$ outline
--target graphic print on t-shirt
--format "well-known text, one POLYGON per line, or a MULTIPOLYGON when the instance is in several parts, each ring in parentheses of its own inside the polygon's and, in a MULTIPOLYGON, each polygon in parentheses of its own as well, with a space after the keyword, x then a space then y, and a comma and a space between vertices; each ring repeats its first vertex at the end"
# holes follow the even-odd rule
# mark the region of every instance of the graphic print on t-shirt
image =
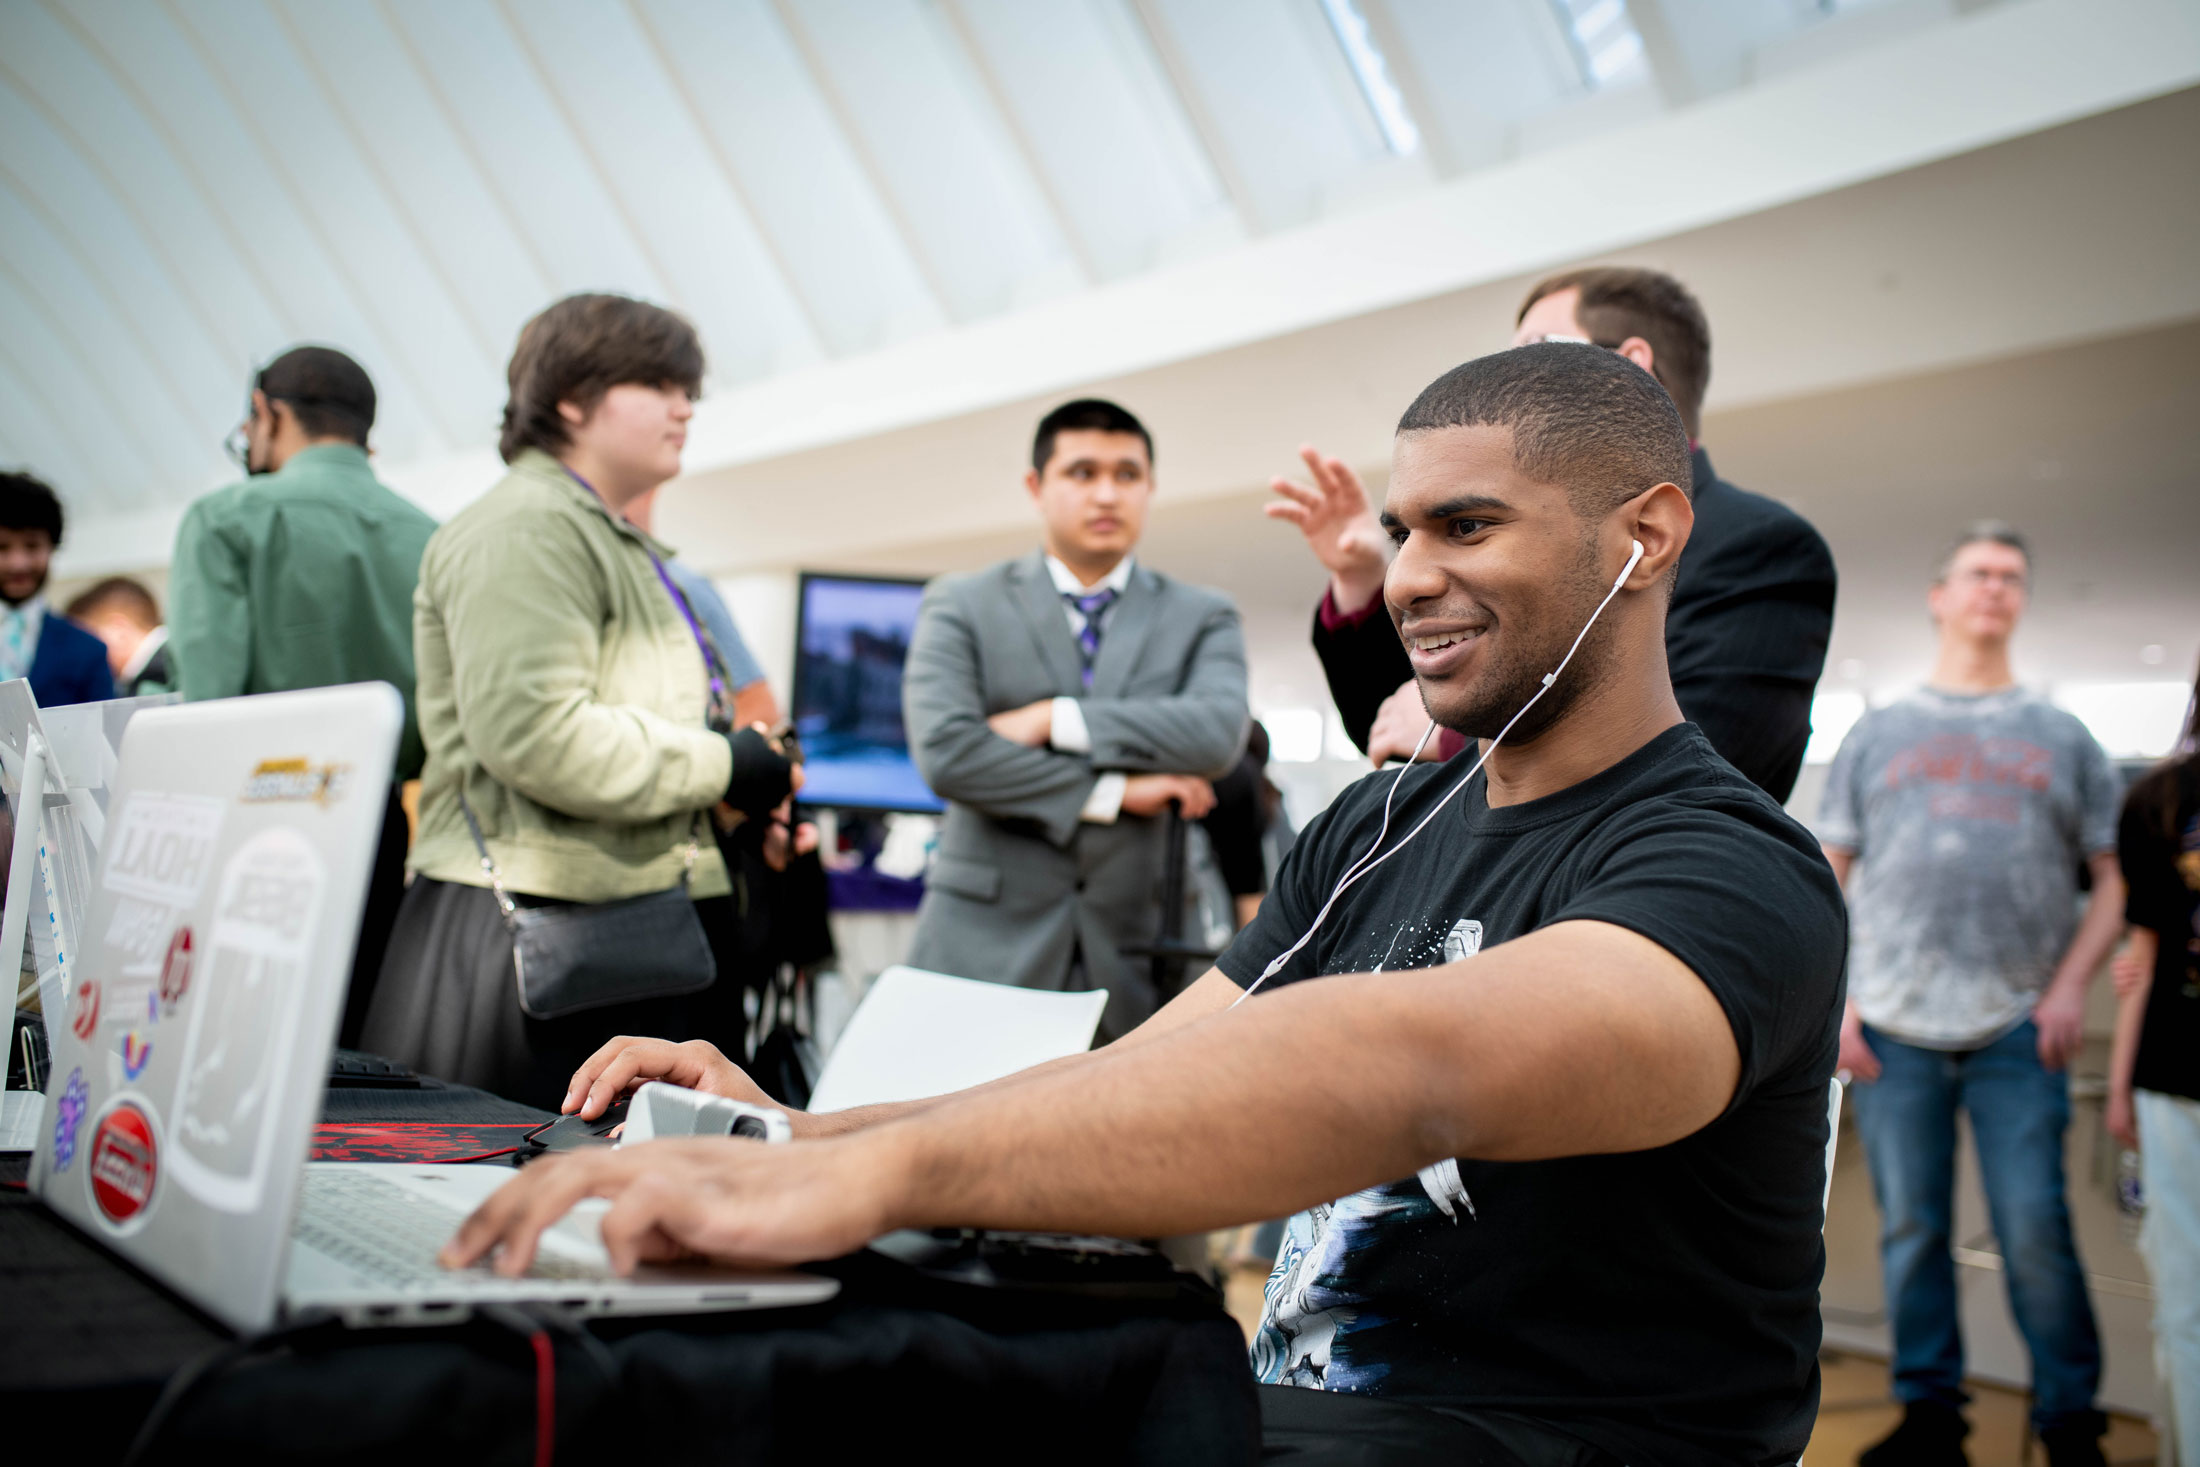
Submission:
POLYGON ((1854 853, 1849 992, 1866 1024, 1905 1043, 1955 1050, 1981 1047, 2008 1032, 2031 1012, 2076 931, 2075 874, 2091 855, 2112 847, 2121 787, 2104 752, 2078 719, 2022 688, 1972 696, 1927 688, 1867 714, 1850 732, 1834 762, 1819 813, 1819 832, 1828 845, 1854 853))
MULTIPOLYGON (((1445 1220, 1429 1188, 1472 1206, 1459 1182, 1456 1163, 1442 1164, 1440 1181, 1377 1186, 1292 1216, 1264 1293, 1263 1313, 1252 1347, 1253 1366, 1259 1382, 1346 1391, 1369 1390, 1388 1372, 1384 1366, 1357 1361, 1350 1337, 1357 1331, 1390 1322, 1385 1316, 1365 1310, 1365 1299, 1346 1285, 1346 1259, 1372 1243, 1377 1233, 1390 1227, 1427 1225, 1445 1220)), ((1407 921, 1394 928, 1376 972, 1460 961, 1480 952, 1484 924, 1472 918, 1451 923, 1407 921), (1409 945, 1403 962, 1396 951, 1402 940, 1409 945)))

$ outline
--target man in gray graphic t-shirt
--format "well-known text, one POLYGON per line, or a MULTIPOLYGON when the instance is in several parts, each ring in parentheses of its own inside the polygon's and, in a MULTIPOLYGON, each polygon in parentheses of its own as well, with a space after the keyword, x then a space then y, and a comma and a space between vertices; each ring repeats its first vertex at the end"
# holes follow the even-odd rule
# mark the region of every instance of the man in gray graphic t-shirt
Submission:
POLYGON ((2007 646, 2024 605, 2030 560, 2020 537, 2003 525, 1978 525, 1955 548, 1929 596, 1941 643, 1931 684, 1860 721, 1844 741, 1830 773, 1817 828, 1850 900, 1849 1004, 1839 1062, 1856 1078, 1852 1101, 1883 1217, 1882 1260, 1895 1341, 1894 1387, 1907 1412, 1896 1433, 1862 1455, 1866 1467, 1962 1462, 1962 1353, 1950 1239, 1957 1110, 1969 1112, 2014 1314, 2032 1357, 2035 1421, 2054 1467, 2100 1463, 2099 1344, 2065 1209, 2061 1156, 2069 1105, 2063 1068, 2081 1044, 2085 990, 2117 937, 2123 896, 2115 855, 2120 788, 2107 756, 2078 719, 2013 684, 2007 646), (2094 894, 2082 923, 2076 881, 2081 868, 2091 871, 2094 894))

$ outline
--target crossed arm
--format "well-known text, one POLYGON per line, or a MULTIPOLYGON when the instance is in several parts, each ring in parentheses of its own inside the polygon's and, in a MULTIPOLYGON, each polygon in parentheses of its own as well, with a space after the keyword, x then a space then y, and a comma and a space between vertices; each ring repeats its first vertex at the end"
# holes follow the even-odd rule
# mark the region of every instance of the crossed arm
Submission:
MULTIPOLYGON (((468 1220, 443 1255, 455 1267, 493 1256, 500 1272, 523 1272, 541 1231, 585 1196, 611 1198, 602 1235, 617 1267, 694 1255, 756 1265, 836 1257, 893 1228, 959 1225, 1149 1237, 1191 1232, 1283 1213, 1405 1175, 1448 1156, 1511 1160, 1646 1149, 1686 1137, 1722 1113, 1741 1073, 1733 1032, 1716 998, 1680 960, 1632 931, 1599 922, 1566 922, 1491 949, 1461 965, 1303 982, 1235 1008, 1236 985, 1215 970, 1121 1043, 936 1100, 828 1117, 795 1115, 796 1141, 778 1147, 725 1138, 666 1141, 545 1161, 523 1171, 468 1220)), ((657 1077, 754 1100, 762 1093, 706 1046, 616 1040, 584 1066, 566 1106, 593 1115, 626 1085, 657 1077)))

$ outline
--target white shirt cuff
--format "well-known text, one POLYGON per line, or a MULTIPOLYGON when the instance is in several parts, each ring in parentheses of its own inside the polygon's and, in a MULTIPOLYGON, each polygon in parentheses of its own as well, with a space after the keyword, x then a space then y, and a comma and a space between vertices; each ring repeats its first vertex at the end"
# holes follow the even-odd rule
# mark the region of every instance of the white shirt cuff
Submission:
POLYGON ((1113 824, 1118 818, 1127 784, 1127 775, 1121 772, 1108 772, 1098 777, 1081 811, 1080 818, 1084 822, 1100 824, 1113 824))
POLYGON ((1088 727, 1077 699, 1059 696, 1052 699, 1050 746, 1057 751, 1080 754, 1090 753, 1092 745, 1088 727))

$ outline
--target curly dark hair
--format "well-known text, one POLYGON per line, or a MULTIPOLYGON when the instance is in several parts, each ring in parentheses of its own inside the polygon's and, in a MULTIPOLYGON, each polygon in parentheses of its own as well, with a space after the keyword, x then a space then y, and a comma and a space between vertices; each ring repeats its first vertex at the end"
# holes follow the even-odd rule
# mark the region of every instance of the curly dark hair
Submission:
POLYGON ((45 530, 56 547, 61 543, 64 527, 64 512, 58 497, 52 488, 29 472, 0 472, 0 528, 19 530, 45 530))

